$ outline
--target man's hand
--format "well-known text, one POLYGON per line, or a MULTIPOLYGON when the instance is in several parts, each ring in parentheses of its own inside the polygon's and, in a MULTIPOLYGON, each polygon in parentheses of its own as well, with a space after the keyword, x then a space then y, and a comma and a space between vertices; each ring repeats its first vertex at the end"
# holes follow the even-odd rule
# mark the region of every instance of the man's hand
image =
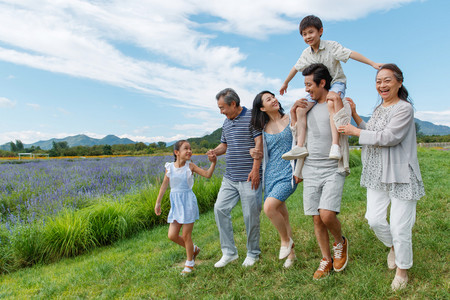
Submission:
POLYGON ((251 188, 255 190, 258 189, 260 183, 260 179, 259 172, 258 170, 252 170, 249 175, 247 181, 251 181, 251 188))

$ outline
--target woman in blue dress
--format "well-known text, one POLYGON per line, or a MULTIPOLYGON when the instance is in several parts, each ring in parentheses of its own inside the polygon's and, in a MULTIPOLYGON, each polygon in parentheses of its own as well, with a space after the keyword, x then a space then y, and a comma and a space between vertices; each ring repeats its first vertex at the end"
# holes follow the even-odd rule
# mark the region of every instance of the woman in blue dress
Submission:
POLYGON ((281 241, 279 259, 283 259, 287 258, 284 264, 285 269, 291 267, 296 259, 291 227, 289 221, 289 216, 285 201, 295 190, 297 184, 300 180, 294 176, 294 161, 288 161, 281 158, 282 154, 291 149, 295 140, 291 130, 289 116, 285 114, 283 109, 273 93, 267 91, 263 91, 256 96, 253 103, 251 125, 263 131, 263 176, 264 198, 264 211, 279 233, 281 241))

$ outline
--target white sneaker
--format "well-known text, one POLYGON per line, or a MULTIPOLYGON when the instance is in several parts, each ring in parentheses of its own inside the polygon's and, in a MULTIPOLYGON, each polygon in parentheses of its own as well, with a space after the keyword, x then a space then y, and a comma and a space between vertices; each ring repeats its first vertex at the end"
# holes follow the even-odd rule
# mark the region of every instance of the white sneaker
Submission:
POLYGON ((229 256, 223 255, 221 259, 214 265, 216 268, 220 268, 225 266, 229 263, 237 259, 238 259, 238 254, 237 254, 233 256, 229 256))
POLYGON ((329 158, 331 159, 340 160, 342 156, 341 154, 340 147, 340 146, 336 144, 332 144, 329 154, 329 158))
POLYGON ((289 160, 299 159, 305 157, 309 154, 306 148, 307 147, 304 147, 294 146, 291 150, 287 152, 282 155, 282 159, 289 160))
POLYGON ((247 256, 242 265, 242 266, 247 267, 253 266, 258 260, 259 262, 259 257, 254 258, 247 256))
POLYGON ((391 248, 389 253, 387 257, 387 261, 388 267, 390 270, 396 269, 397 267, 395 261, 395 253, 393 249, 391 248))

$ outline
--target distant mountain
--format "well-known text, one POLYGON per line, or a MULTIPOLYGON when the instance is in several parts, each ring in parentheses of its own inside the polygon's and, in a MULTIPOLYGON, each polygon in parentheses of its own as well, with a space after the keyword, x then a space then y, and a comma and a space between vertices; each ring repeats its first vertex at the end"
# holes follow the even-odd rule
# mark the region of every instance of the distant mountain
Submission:
MULTIPOLYGON (((83 134, 68 137, 60 139, 56 139, 54 138, 49 140, 43 141, 39 141, 35 143, 31 144, 24 144, 24 148, 29 148, 33 146, 35 147, 39 147, 44 150, 49 150, 52 148, 53 142, 62 142, 66 141, 70 147, 79 146, 107 145, 124 144, 132 144, 137 143, 127 138, 120 138, 114 135, 108 135, 101 139, 92 138, 87 136, 83 134)), ((3 150, 9 151, 10 147, 9 142, 5 144, 0 146, 0 149, 3 150)))
MULTIPOLYGON (((414 118, 414 121, 419 124, 420 132, 424 135, 450 135, 450 128, 449 126, 441 125, 436 125, 432 123, 427 121, 423 121, 416 118, 414 118)), ((361 116, 362 119, 366 122, 371 118, 369 117, 361 116)), ((352 119, 351 123, 356 126, 354 120, 352 119)))

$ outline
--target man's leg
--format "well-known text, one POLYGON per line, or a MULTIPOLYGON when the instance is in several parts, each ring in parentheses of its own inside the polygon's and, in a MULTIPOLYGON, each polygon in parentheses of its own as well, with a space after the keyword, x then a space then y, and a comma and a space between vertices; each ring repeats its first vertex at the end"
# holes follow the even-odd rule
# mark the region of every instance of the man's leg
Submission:
POLYGON ((247 256, 254 258, 258 258, 261 252, 259 244, 260 236, 260 214, 262 206, 262 184, 259 185, 258 189, 255 190, 251 188, 251 182, 239 182, 239 190, 241 201, 243 213, 244 221, 246 226, 247 238, 247 256))
POLYGON ((230 256, 237 255, 237 249, 235 245, 234 240, 233 230, 231 218, 231 211, 237 203, 239 199, 239 193, 237 189, 233 184, 233 182, 225 178, 224 177, 222 183, 214 208, 215 218, 219 233, 220 237, 221 247, 223 255, 230 256))
POLYGON ((320 215, 316 215, 314 216, 313 217, 315 234, 322 254, 322 257, 328 259, 326 260, 331 261, 331 253, 329 243, 329 236, 328 232, 327 227, 323 222, 320 215))

